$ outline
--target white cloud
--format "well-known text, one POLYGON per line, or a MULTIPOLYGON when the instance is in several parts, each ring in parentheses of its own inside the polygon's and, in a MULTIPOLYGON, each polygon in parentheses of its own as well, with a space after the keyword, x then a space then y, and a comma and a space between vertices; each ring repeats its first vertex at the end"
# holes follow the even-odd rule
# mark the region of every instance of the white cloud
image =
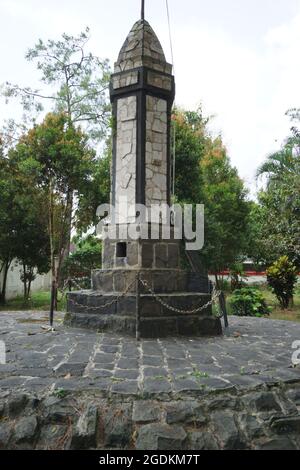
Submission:
POLYGON ((69 6, 63 4, 63 2, 60 2, 59 8, 52 2, 48 3, 34 0, 28 0, 24 1, 20 0, 0 0, 0 10, 16 20, 21 20, 26 23, 27 27, 33 26, 37 28, 38 31, 43 29, 46 25, 47 29, 52 29, 52 34, 62 33, 67 25, 69 32, 77 32, 82 29, 85 16, 85 14, 78 15, 75 11, 70 10, 69 6))
MULTIPOLYGON (((244 23, 246 7, 252 6, 252 17, 261 13, 260 2, 245 1, 245 7, 236 10, 230 1, 231 9, 224 6, 223 0, 204 3, 200 10, 198 1, 195 8, 196 14, 192 19, 187 8, 185 25, 183 15, 186 7, 180 1, 170 2, 173 31, 177 90, 176 103, 195 109, 202 101, 205 113, 217 115, 212 128, 217 132, 221 132, 232 160, 248 183, 252 184, 256 168, 268 153, 275 150, 288 133, 290 125, 285 113, 288 108, 300 105, 299 81, 300 71, 300 11, 295 15, 290 14, 290 20, 280 23, 279 14, 272 16, 272 9, 265 9, 258 28, 253 23, 253 31, 244 23), (213 12, 219 21, 209 21, 209 15, 217 4, 219 8, 213 12), (239 22, 241 27, 234 29, 231 25, 239 22), (229 15, 232 22, 226 23, 225 18, 229 15), (243 34, 243 24, 248 31, 243 34), (277 23, 277 27, 267 27, 277 23)), ((85 2, 78 0, 0 0, 1 31, 0 38, 2 63, 6 65, 0 69, 0 83, 6 80, 32 85, 36 83, 37 77, 33 64, 27 64, 24 58, 25 52, 41 37, 45 39, 58 37, 63 31, 78 33, 87 25, 91 25, 92 37, 91 46, 94 53, 110 58, 113 63, 139 8, 139 0, 111 0, 110 4, 96 0, 85 2)), ((163 0, 152 0, 147 7, 153 25, 167 52, 169 51, 169 40, 163 0)), ((14 108, 0 109, 1 119, 14 108)), ((190 7, 196 3, 189 0, 190 7)))
POLYGON ((300 105, 299 87, 300 65, 299 55, 300 43, 300 15, 285 24, 265 32, 265 36, 260 38, 260 48, 238 44, 228 31, 209 29, 202 25, 197 29, 183 28, 175 34, 175 50, 177 77, 177 103, 194 108, 202 101, 205 113, 218 115, 212 127, 216 131, 221 131, 233 162, 249 185, 253 185, 256 168, 269 152, 274 151, 288 133, 290 124, 284 112, 290 107, 300 105))

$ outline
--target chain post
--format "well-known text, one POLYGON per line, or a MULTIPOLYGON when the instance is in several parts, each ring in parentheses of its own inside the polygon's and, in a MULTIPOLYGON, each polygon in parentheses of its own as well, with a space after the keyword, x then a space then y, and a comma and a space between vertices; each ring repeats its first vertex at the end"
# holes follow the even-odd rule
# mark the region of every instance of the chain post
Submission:
POLYGON ((139 341, 140 341, 141 337, 140 326, 140 273, 138 272, 136 276, 136 340, 139 341))
POLYGON ((226 305, 226 301, 225 296, 223 291, 221 291, 219 297, 219 301, 220 307, 222 314, 222 315, 224 319, 224 324, 225 328, 228 328, 229 325, 227 311, 226 305))
POLYGON ((54 316, 55 301, 56 291, 56 285, 55 280, 52 281, 51 290, 51 296, 50 313, 50 328, 53 328, 54 316))

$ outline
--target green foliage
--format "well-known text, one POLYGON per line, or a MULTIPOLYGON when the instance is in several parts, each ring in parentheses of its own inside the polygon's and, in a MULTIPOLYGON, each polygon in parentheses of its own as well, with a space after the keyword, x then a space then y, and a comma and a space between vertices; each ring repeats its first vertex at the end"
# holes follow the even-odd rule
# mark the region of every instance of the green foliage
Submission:
POLYGON ((201 189, 201 173, 199 163, 204 156, 205 148, 205 127, 207 120, 203 117, 200 109, 197 113, 187 112, 176 108, 172 116, 173 128, 173 132, 176 138, 176 168, 175 189, 176 199, 181 203, 201 203, 203 199, 201 189))
POLYGON ((65 389, 61 388, 60 388, 53 390, 52 395, 56 397, 56 398, 63 399, 68 395, 68 393, 65 389))
POLYGON ((233 314, 240 316, 252 316, 259 317, 265 315, 269 315, 271 308, 267 306, 267 305, 262 294, 258 289, 251 287, 243 287, 234 291, 231 297, 230 303, 232 310, 233 314))
MULTIPOLYGON (((40 76, 41 89, 33 89, 29 87, 22 87, 17 84, 6 83, 3 89, 3 94, 7 102, 12 98, 20 99, 24 112, 21 124, 17 124, 14 120, 7 120, 5 127, 5 145, 14 146, 17 139, 27 133, 29 128, 33 126, 39 130, 34 133, 42 132, 41 145, 50 146, 48 156, 57 155, 55 173, 56 185, 60 185, 60 196, 64 190, 67 202, 62 233, 57 237, 63 242, 56 244, 55 251, 60 251, 65 245, 65 252, 68 253, 72 230, 72 215, 76 210, 76 221, 80 230, 85 230, 90 224, 95 222, 95 200, 100 188, 103 193, 107 191, 101 187, 102 179, 98 168, 95 164, 91 176, 85 172, 86 162, 82 157, 82 169, 78 165, 78 153, 80 146, 74 134, 78 131, 78 125, 85 129, 86 137, 98 146, 101 139, 107 138, 110 132, 110 126, 111 108, 108 95, 110 72, 108 60, 102 60, 87 51, 87 44, 90 38, 90 31, 87 29, 76 36, 65 34, 57 41, 52 40, 44 41, 40 39, 36 45, 27 51, 26 60, 35 63, 40 76), (64 116, 66 131, 62 142, 56 132, 45 134, 40 126, 35 126, 39 114, 44 110, 44 103, 55 115, 64 116), (82 183, 85 187, 83 191, 78 191, 79 174, 83 175, 82 183), (69 141, 69 147, 65 145, 69 133, 73 144, 69 141), (64 148, 62 153, 58 147, 60 142, 64 148), (72 153, 74 153, 75 166, 72 161, 72 153), (60 181, 57 177, 59 172, 62 177, 60 181), (54 149, 54 140, 58 144, 54 149), (79 197, 80 205, 75 199, 79 197), (90 189, 94 182, 93 190, 90 189)), ((24 162, 24 171, 40 174, 43 169, 49 168, 49 162, 36 161, 34 147, 32 158, 26 158, 24 162)), ((104 201, 99 197, 98 204, 104 201)), ((34 143, 38 146, 38 138, 34 143)), ((19 145, 18 152, 22 151, 19 145)), ((103 168, 102 162, 98 165, 103 168)), ((59 218, 63 217, 60 213, 59 218)))
POLYGON ((230 292, 231 288, 231 286, 229 280, 221 276, 218 280, 218 289, 221 291, 226 292, 230 292))
MULTIPOLYGON (((49 291, 43 291, 31 292, 30 296, 26 299, 24 299, 24 296, 19 296, 13 299, 8 299, 4 307, 0 307, 0 311, 26 311, 30 310, 42 312, 46 312, 49 311, 51 299, 51 295, 49 291)), ((66 312, 66 295, 62 296, 60 292, 58 292, 58 311, 66 312)), ((50 317, 46 314, 42 321, 48 322, 50 317)), ((29 319, 27 320, 23 320, 30 323, 33 319, 29 319)))
POLYGON ((34 186, 30 175, 27 175, 19 169, 11 154, 7 158, 0 156, 0 261, 4 274, 4 278, 1 293, 1 299, 3 304, 5 301, 6 279, 7 270, 15 257, 19 261, 23 268, 21 279, 24 284, 24 298, 28 298, 30 291, 31 283, 35 278, 37 272, 41 274, 48 272, 49 268, 49 237, 47 231, 47 221, 42 203, 44 199, 43 191, 39 188, 34 186))
POLYGON ((248 241, 246 249, 247 256, 252 259, 254 264, 258 269, 268 264, 272 261, 276 259, 276 255, 274 256, 274 252, 267 242, 267 240, 270 234, 269 231, 266 235, 267 226, 265 223, 266 218, 268 215, 266 207, 261 204, 260 195, 258 195, 259 203, 252 201, 250 203, 250 212, 248 220, 248 226, 247 231, 248 237, 248 241))
POLYGON ((109 203, 110 199, 111 179, 111 148, 108 144, 101 159, 96 159, 93 165, 92 174, 88 184, 85 188, 85 191, 78 195, 78 204, 76 210, 75 224, 78 232, 83 233, 97 225, 99 221, 96 214, 99 205, 105 203, 109 203))
POLYGON ((258 234, 256 246, 259 246, 259 252, 265 260, 266 264, 270 264, 280 257, 286 255, 296 265, 300 268, 300 136, 298 130, 292 129, 293 133, 286 141, 279 151, 269 156, 262 166, 258 169, 258 176, 265 177, 267 185, 265 189, 259 193, 259 207, 254 220, 258 227, 258 234))
POLYGON ((250 205, 247 199, 247 192, 243 182, 239 177, 236 169, 232 167, 221 138, 212 139, 207 129, 208 120, 202 116, 201 109, 197 112, 187 112, 180 110, 176 110, 173 117, 176 134, 176 175, 175 188, 176 198, 179 203, 203 203, 205 207, 205 245, 200 254, 203 263, 207 270, 218 272, 227 268, 246 253, 248 220, 250 205))
MULTIPOLYGON (((17 170, 30 180, 30 186, 41 194, 39 206, 50 243, 50 261, 53 281, 57 287, 61 281, 61 266, 69 245, 69 222, 74 228, 78 221, 80 210, 73 212, 73 198, 77 198, 79 208, 84 196, 91 191, 94 180, 94 174, 97 168, 97 161, 95 153, 88 144, 88 138, 80 128, 76 128, 70 123, 67 114, 48 114, 43 122, 32 129, 20 139, 15 148, 9 152, 10 158, 17 170)), ((34 246, 27 249, 34 252, 34 246)))
POLYGON ((54 190, 61 196, 67 193, 69 189, 75 190, 81 188, 89 178, 91 174, 91 163, 95 158, 95 152, 89 147, 87 135, 80 129, 68 124, 68 116, 65 114, 53 114, 49 113, 41 124, 37 125, 20 139, 14 150, 11 151, 11 158, 17 162, 20 169, 25 173, 33 175, 37 184, 45 188, 49 187, 50 180, 52 180, 54 185, 54 190))
POLYGON ((238 262, 233 264, 230 268, 229 272, 231 283, 231 290, 233 291, 237 289, 240 289, 246 285, 246 276, 244 270, 243 264, 238 262))
POLYGON ((76 246, 76 250, 67 257, 64 261, 63 269, 64 277, 73 278, 79 278, 86 277, 90 278, 92 269, 101 268, 101 261, 102 245, 101 241, 89 234, 89 236, 75 240, 76 246))
POLYGON ((247 191, 242 180, 239 177, 236 169, 231 166, 228 156, 220 138, 213 140, 208 139, 205 156, 200 163, 202 173, 205 210, 205 245, 200 254, 206 267, 213 272, 218 272, 223 270, 237 261, 245 253, 247 242, 247 227, 250 208, 247 198, 247 191))
POLYGON ((297 268, 289 260, 287 256, 282 256, 274 263, 267 270, 267 279, 268 283, 272 289, 278 300, 282 309, 288 308, 290 302, 293 297, 294 288, 297 281, 297 268))

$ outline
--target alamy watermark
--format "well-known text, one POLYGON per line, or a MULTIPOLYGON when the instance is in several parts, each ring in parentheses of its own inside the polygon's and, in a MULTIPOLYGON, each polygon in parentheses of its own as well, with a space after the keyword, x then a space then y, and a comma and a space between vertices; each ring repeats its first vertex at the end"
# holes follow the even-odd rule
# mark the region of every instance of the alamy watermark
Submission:
POLYGON ((120 197, 116 205, 106 204, 100 205, 97 210, 97 215, 100 219, 97 229, 97 234, 102 236, 103 238, 136 240, 141 239, 145 240, 149 239, 154 240, 161 238, 165 240, 173 239, 178 240, 185 240, 186 250, 201 250, 204 245, 204 204, 186 204, 182 205, 176 204, 170 206, 164 203, 147 206, 142 204, 130 204, 126 197, 120 197))
POLYGON ((295 350, 292 355, 292 363, 295 367, 296 366, 300 364, 300 340, 297 340, 292 343, 292 349, 294 349, 295 350))
POLYGON ((0 341, 0 365, 5 365, 6 363, 6 346, 4 341, 0 341))

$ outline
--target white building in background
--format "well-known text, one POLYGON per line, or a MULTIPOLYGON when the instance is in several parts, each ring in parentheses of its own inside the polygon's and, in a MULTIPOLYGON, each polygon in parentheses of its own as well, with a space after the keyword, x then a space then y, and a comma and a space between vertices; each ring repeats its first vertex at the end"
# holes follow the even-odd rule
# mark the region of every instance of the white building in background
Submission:
MULTIPOLYGON (((22 271, 22 266, 15 261, 13 261, 9 269, 8 274, 7 280, 6 299, 9 300, 23 295, 23 284, 20 278, 22 271)), ((51 285, 51 273, 43 275, 37 275, 31 286, 31 292, 44 291, 49 290, 51 285)), ((2 285, 3 277, 3 273, 0 273, 0 286, 2 285)))

